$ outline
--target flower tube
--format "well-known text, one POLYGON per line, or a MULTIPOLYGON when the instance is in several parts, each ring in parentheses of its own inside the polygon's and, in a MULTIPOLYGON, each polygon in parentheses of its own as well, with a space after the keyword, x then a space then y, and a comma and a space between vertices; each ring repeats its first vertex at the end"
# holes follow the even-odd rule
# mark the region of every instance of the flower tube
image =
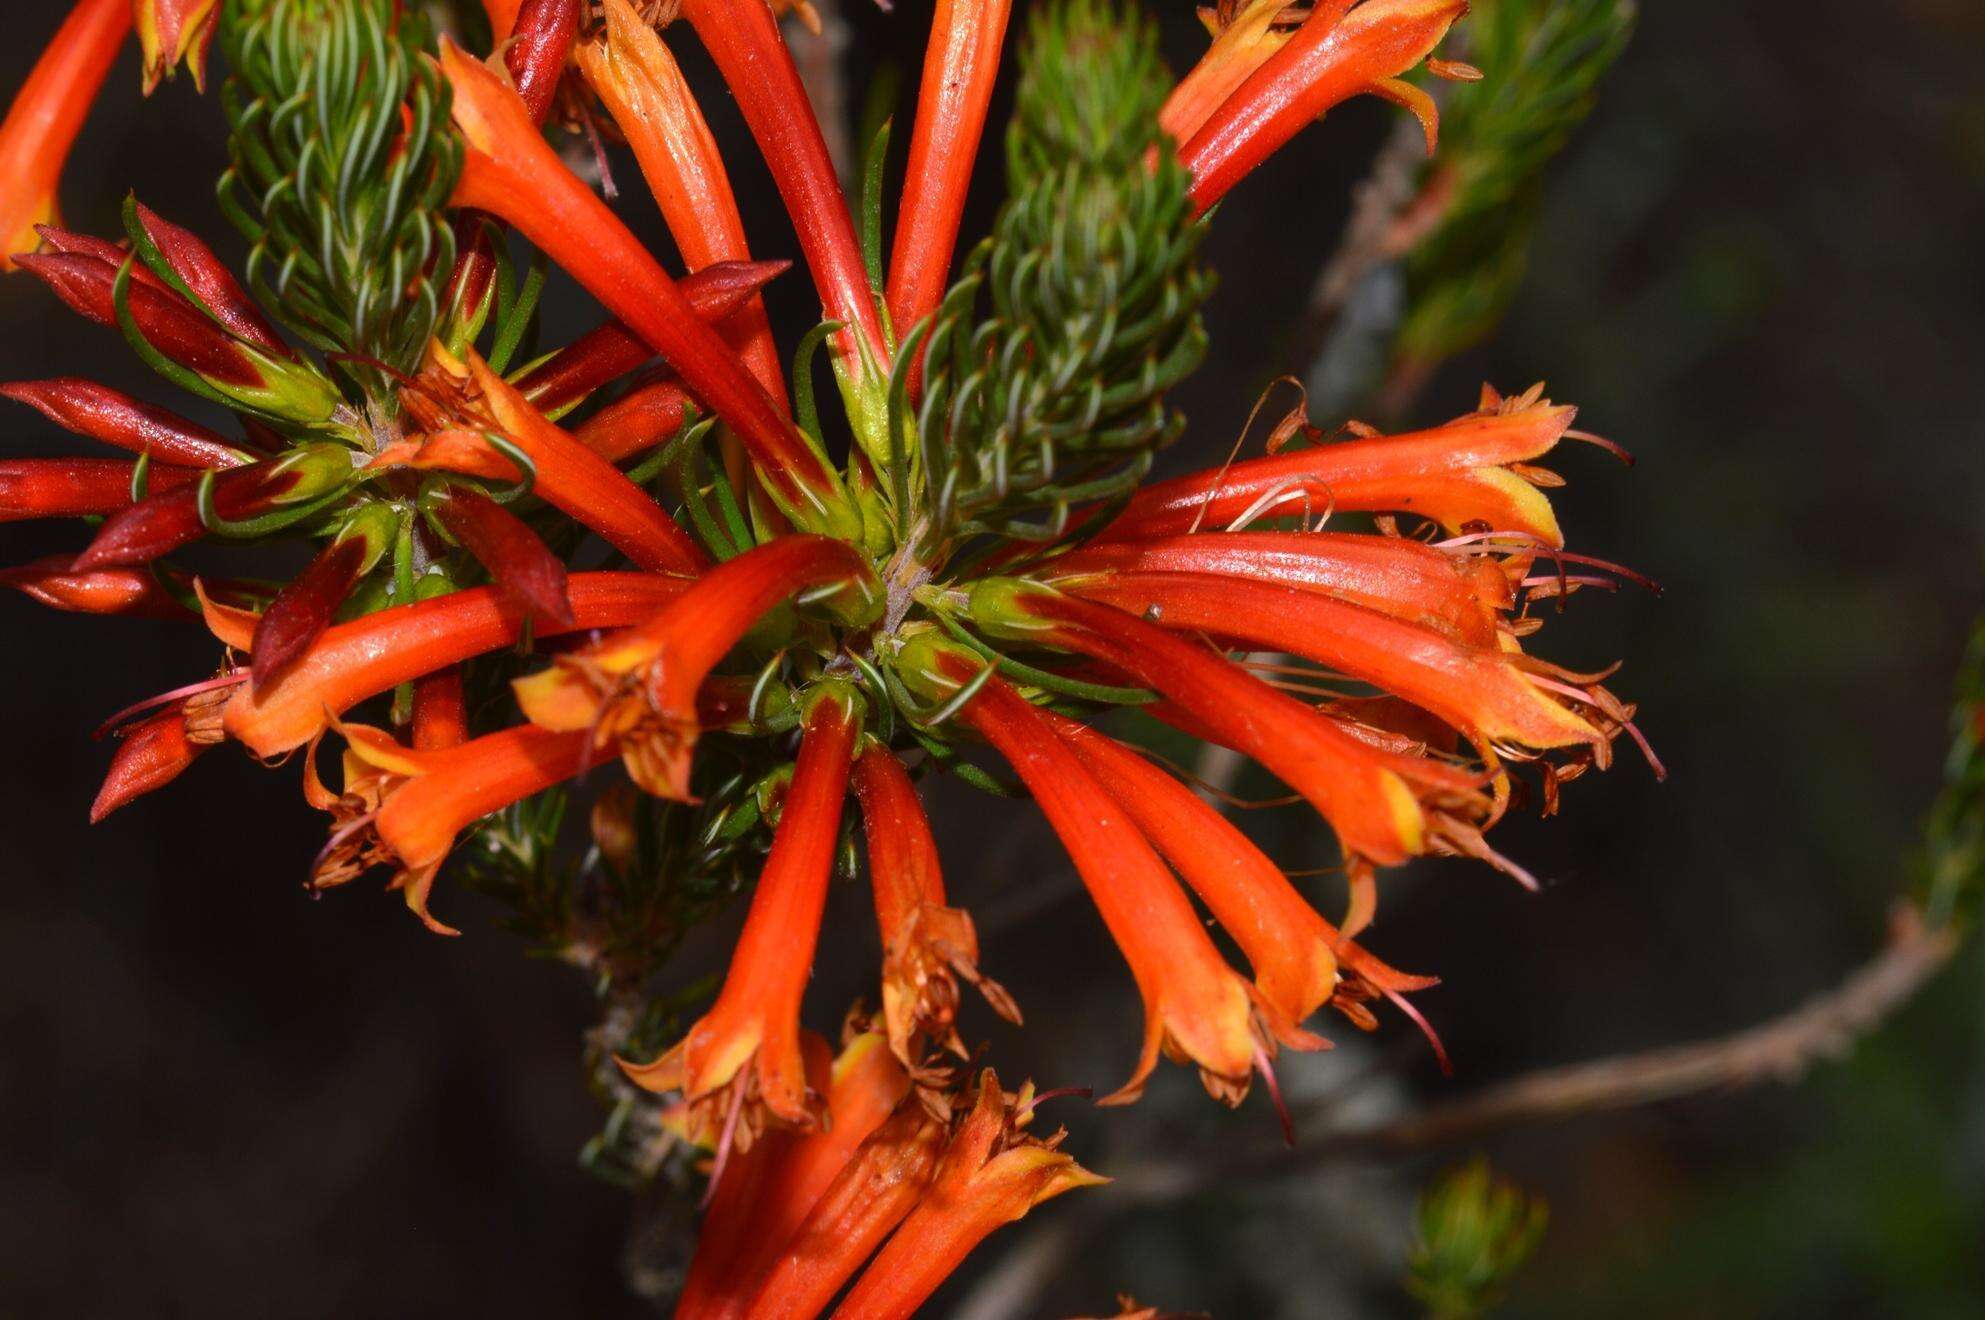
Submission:
POLYGON ((63 167, 92 105, 132 25, 132 0, 78 0, 18 92, 0 126, 0 272, 15 270, 15 255, 34 248, 37 226, 60 223, 57 192, 63 167))

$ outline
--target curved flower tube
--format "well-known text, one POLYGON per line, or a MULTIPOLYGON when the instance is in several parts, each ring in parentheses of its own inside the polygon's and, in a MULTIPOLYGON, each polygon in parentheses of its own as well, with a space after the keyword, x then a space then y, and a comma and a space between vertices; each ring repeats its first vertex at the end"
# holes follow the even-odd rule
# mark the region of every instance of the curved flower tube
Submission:
POLYGON ((937 309, 946 291, 966 199, 996 79, 1012 0, 938 0, 932 22, 888 273, 886 300, 892 325, 899 338, 937 309))
POLYGON ((1280 870, 1238 830, 1190 790, 1115 740, 1050 711, 1041 715, 1196 894, 1237 943, 1255 971, 1261 997, 1275 1010, 1269 1021, 1283 1043, 1299 1049, 1316 1049, 1324 1042, 1297 1028, 1331 998, 1338 982, 1337 932, 1294 889, 1280 870))
POLYGON ((34 249, 37 226, 60 223, 57 193, 62 170, 89 111, 132 25, 131 0, 78 0, 12 101, 5 120, 0 122, 0 272, 16 270, 15 255, 34 249))
MULTIPOLYGON (((818 937, 859 721, 851 693, 819 688, 806 712, 797 763, 768 855, 718 1000, 677 1045, 649 1064, 620 1063, 629 1079, 656 1092, 680 1091, 691 1112, 691 1131, 710 1131, 710 1116, 740 1105, 736 1136, 740 1148, 748 1148, 769 1115, 801 1127, 818 1126, 818 1102, 810 1095, 800 1048, 800 1008, 818 937), (729 1101, 719 1093, 737 1088, 729 1101)), ((584 732, 566 737, 591 738, 584 732)))
POLYGON ((1603 767, 1609 742, 1601 732, 1532 682, 1508 651, 1466 646, 1432 630, 1355 604, 1275 584, 1188 573, 1121 573, 1072 580, 1063 589, 1176 629, 1214 633, 1262 648, 1289 652, 1377 686, 1427 710, 1487 750, 1502 747, 1542 750, 1586 745, 1603 767))
MULTIPOLYGON (((653 27, 625 0, 605 0, 606 27, 602 39, 581 44, 577 51, 578 66, 628 141, 688 269, 693 272, 716 263, 751 260, 742 220, 718 146, 675 60, 653 27)), ((762 299, 752 296, 732 319, 725 336, 775 403, 786 406, 784 371, 762 299)))
POLYGON ((990 1070, 982 1074, 978 1101, 951 1140, 929 1188, 834 1312, 835 1320, 890 1320, 911 1315, 985 1238, 1000 1227, 1024 1217, 1033 1207, 1068 1191, 1107 1183, 1057 1149, 1060 1133, 1044 1141, 1027 1137, 1021 1129, 1032 1116, 1031 1087, 1009 1100, 990 1070))
POLYGON ((1319 4, 1292 37, 1260 65, 1205 121, 1181 150, 1181 161, 1193 177, 1191 200, 1202 211, 1216 204, 1235 184, 1327 110, 1354 95, 1368 91, 1407 103, 1427 126, 1431 152, 1434 132, 1432 103, 1424 94, 1396 80, 1428 56, 1467 9, 1466 0, 1368 0, 1347 13, 1342 3, 1319 4))
POLYGON ((1472 794, 1473 778, 1430 762, 1382 750, 1213 652, 1121 610, 1039 588, 989 581, 972 588, 970 604, 974 619, 990 629, 1093 657, 1163 694, 1219 739, 1252 757, 1302 795, 1332 824, 1346 853, 1380 865, 1395 865, 1427 849, 1427 818, 1418 789, 1472 794))
POLYGON ((1082 575, 1131 573, 1204 574, 1280 585, 1335 597, 1435 630, 1474 647, 1498 647, 1502 633, 1501 615, 1514 603, 1510 576, 1488 555, 1473 555, 1463 559, 1414 539, 1357 533, 1252 531, 1237 533, 1212 532, 1085 545, 1047 565, 1039 575, 1060 585, 1082 575))
MULTIPOLYGON (((1137 984, 1147 1012, 1144 1044, 1131 1079, 1100 1103, 1119 1106, 1138 1099, 1163 1047, 1168 1055, 1196 1063, 1209 1094, 1236 1106, 1246 1095, 1257 1059, 1274 1049, 1257 1034, 1250 986, 1221 959, 1189 902, 1152 847, 1033 706, 997 677, 986 680, 959 715, 1006 759, 1028 787, 1072 859, 1137 984)), ((899 671, 912 687, 935 699, 953 698, 979 677, 985 662, 955 646, 925 638, 909 641, 899 659, 899 671)))
POLYGON ((837 336, 837 361, 845 377, 856 384, 868 379, 865 355, 886 375, 891 361, 855 228, 815 114, 770 5, 732 0, 681 0, 681 15, 693 26, 732 91, 783 198, 823 303, 824 316, 845 326, 837 336))
MULTIPOLYGON (((868 1139, 888 1121, 910 1090, 910 1078, 895 1060, 882 1033, 870 1030, 855 1035, 832 1061, 831 1073, 814 1087, 825 1094, 825 1122, 814 1130, 774 1129, 760 1135, 748 1151, 735 1155, 717 1183, 698 1235, 696 1251, 674 1313, 682 1320, 735 1320, 743 1314, 784 1247, 868 1139)), ((826 1043, 806 1032, 803 1048, 826 1055, 826 1043)))
POLYGON ((1454 534, 1474 524, 1530 536, 1549 547, 1562 547, 1564 538, 1546 497, 1521 474, 1523 466, 1551 451, 1571 426, 1577 410, 1551 404, 1535 389, 1509 401, 1487 392, 1482 409, 1435 428, 1391 436, 1370 435, 1245 461, 1144 487, 1097 539, 1107 541, 1217 529, 1244 518, 1325 516, 1333 510, 1410 513, 1432 518, 1454 534))
POLYGON ((781 509, 799 525, 815 530, 859 533, 861 515, 848 503, 838 474, 792 423, 719 335, 692 312, 677 286, 605 204, 560 161, 511 87, 445 39, 440 63, 454 90, 453 113, 468 148, 454 201, 501 217, 543 250, 672 365, 692 391, 735 431, 781 509))
MULTIPOLYGON (((324 732, 329 718, 400 684, 516 642, 523 632, 523 616, 504 605, 495 588, 482 587, 386 609, 327 629, 289 669, 258 691, 241 688, 230 701, 224 715, 225 732, 260 758, 273 759, 304 745, 324 732)), ((644 573, 573 573, 567 582, 575 630, 623 626, 648 617, 687 588, 688 580, 644 573)), ((209 605, 208 621, 222 641, 242 651, 251 648, 255 616, 209 605)))
POLYGON ((635 782, 651 794, 680 800, 688 798, 692 750, 702 727, 696 712, 696 694, 705 678, 763 615, 796 594, 829 591, 860 617, 871 617, 880 593, 867 559, 849 545, 824 537, 794 534, 757 547, 709 571, 649 621, 580 652, 558 657, 551 668, 515 681, 516 698, 527 717, 549 729, 594 731, 601 744, 616 742, 635 782))
POLYGON ((855 762, 853 781, 862 812, 871 883, 883 950, 881 998, 889 1045, 906 1067, 915 1065, 917 1044, 926 1037, 961 1057, 968 1056, 955 1028, 959 977, 976 986, 999 1015, 1018 1024, 1021 1015, 1008 993, 979 973, 977 932, 967 911, 946 906, 939 854, 920 800, 902 762, 880 744, 870 743, 855 762))

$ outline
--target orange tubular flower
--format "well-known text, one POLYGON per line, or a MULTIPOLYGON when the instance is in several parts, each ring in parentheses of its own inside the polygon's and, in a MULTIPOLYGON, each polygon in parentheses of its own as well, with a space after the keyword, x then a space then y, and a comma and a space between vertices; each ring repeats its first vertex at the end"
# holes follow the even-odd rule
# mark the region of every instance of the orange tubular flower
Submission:
POLYGON ((0 130, 0 272, 15 270, 14 255, 35 249, 37 225, 60 224, 57 191, 62 170, 90 108, 112 66, 132 22, 132 0, 79 0, 15 97, 0 130))
POLYGON ((221 8, 221 0, 132 0, 137 29, 144 61, 144 90, 148 95, 183 62, 192 75, 196 89, 203 91, 207 56, 214 37, 221 8))
POLYGON ((440 751, 420 751, 403 746, 382 730, 346 725, 345 792, 335 799, 313 782, 310 790, 316 804, 333 812, 338 825, 316 868, 312 884, 320 888, 342 883, 375 864, 393 864, 399 869, 391 887, 403 890, 409 909, 437 934, 460 934, 430 915, 428 902, 434 880, 460 832, 478 819, 581 773, 589 766, 590 742, 584 735, 558 734, 526 724, 440 751))
POLYGON ((946 906, 938 850, 917 793, 901 762, 881 744, 870 744, 855 763, 854 784, 862 810, 872 886, 884 953, 881 999, 890 1046, 907 1067, 915 1062, 917 1041, 927 1037, 964 1058, 966 1052, 954 1026, 958 1000, 957 977, 977 986, 1000 1015, 1018 1024, 1019 1009, 1001 987, 979 975, 977 935, 968 912, 946 906))
POLYGON ((690 1111, 690 1131, 704 1134, 725 1129, 745 1148, 762 1128, 765 1113, 800 1127, 816 1126, 817 1105, 809 1093, 800 1046, 800 1004, 811 972, 859 722, 852 694, 828 685, 817 690, 804 717, 801 747, 769 853, 718 1000, 677 1045, 649 1064, 620 1063, 627 1075, 640 1086, 658 1092, 681 1091, 690 1111))
POLYGON ((911 1213, 926 1192, 946 1149, 947 1127, 914 1100, 905 1101, 841 1169, 755 1283, 748 1308, 730 1313, 753 1320, 808 1320, 822 1313, 872 1254, 911 1213))
POLYGON ((901 337, 937 308, 945 292, 964 207, 995 81, 1011 6, 1010 0, 938 0, 924 68, 889 270, 886 301, 894 329, 901 337))
POLYGON ((1577 410, 1541 399, 1541 386, 1508 401, 1486 388, 1481 409, 1436 428, 1392 436, 1374 435, 1300 449, 1150 485, 1139 491, 1097 540, 1114 541, 1212 529, 1266 517, 1324 517, 1334 510, 1414 513, 1433 519, 1453 533, 1475 526, 1528 536, 1553 549, 1565 543, 1554 513, 1533 480, 1555 479, 1526 465, 1552 450, 1569 429, 1577 410))
MULTIPOLYGON (((486 420, 520 449, 533 465, 532 492, 587 526, 643 567, 657 572, 696 573, 709 562, 699 546, 656 501, 607 460, 548 420, 523 394, 470 351, 465 364, 455 359, 435 340, 418 386, 440 392, 445 401, 438 405, 407 390, 410 411, 417 417, 438 406, 435 422, 486 420)), ((370 466, 447 467, 458 462, 463 445, 446 443, 430 450, 423 440, 384 451, 370 466)), ((494 450, 483 441, 457 434, 453 438, 479 456, 470 471, 486 476, 492 469, 512 480, 522 476, 507 458, 493 463, 494 450)))
MULTIPOLYGON (((1126 1104, 1137 1100, 1163 1046, 1169 1057, 1196 1063, 1208 1092, 1231 1106, 1245 1098, 1254 1067, 1274 1046, 1257 1035, 1249 985, 1223 961, 1187 899, 1150 844, 1034 708, 1003 681, 991 677, 968 702, 959 716, 998 750, 1023 779, 1066 848, 1137 982, 1146 1010, 1146 1037, 1133 1077, 1102 1104, 1126 1104)), ((901 673, 933 697, 953 697, 980 676, 984 662, 954 646, 919 637, 905 647, 901 673)))
POLYGON ((990 1070, 982 1074, 978 1100, 947 1148, 929 1189, 834 1312, 835 1320, 894 1320, 911 1315, 985 1238, 1000 1227, 1024 1217, 1034 1206, 1074 1189, 1107 1183, 1056 1149, 1061 1133, 1044 1141, 1031 1138, 1021 1130, 1033 1115, 1030 1090, 1009 1100, 990 1070))
POLYGON ((1601 767, 1607 762, 1608 738, 1530 680, 1512 653, 1460 644, 1431 629, 1395 619, 1365 607, 1289 587, 1204 574, 1168 573, 1124 573, 1070 580, 1061 585, 1070 592, 1182 630, 1214 633, 1265 649, 1284 650, 1372 684, 1425 709, 1469 737, 1485 752, 1589 746, 1601 767))
MULTIPOLYGON (((252 691, 244 684, 229 703, 223 719, 226 733, 261 758, 272 759, 304 745, 323 732, 329 719, 364 700, 473 657, 516 643, 524 628, 523 616, 504 605, 495 588, 481 587, 388 609, 330 627, 276 680, 252 691)), ((575 630, 624 626, 647 617, 683 592, 688 582, 652 573, 572 573, 567 584, 575 630)), ((249 650, 258 616, 208 603, 207 620, 221 641, 238 650, 249 650)))
MULTIPOLYGON (((679 1320, 732 1320, 743 1315, 781 1251, 866 1141, 884 1125, 909 1092, 910 1078, 896 1062, 882 1033, 865 1030, 848 1042, 834 1062, 824 1089, 826 1120, 818 1130, 775 1129, 762 1135, 748 1151, 736 1155, 715 1188, 698 1237, 696 1252, 675 1313, 679 1320)), ((808 1042, 825 1052, 825 1045, 809 1033, 808 1042)))
POLYGON ((1181 875, 1234 938, 1253 967, 1262 998, 1276 1011, 1269 1020, 1285 1045, 1315 1049, 1321 1042, 1296 1028, 1333 996, 1338 980, 1337 933, 1294 889, 1279 869, 1238 830, 1191 791, 1128 748, 1072 720, 1044 711, 1043 716, 1138 828, 1181 875))
POLYGON ((1181 150, 1181 161, 1193 176, 1192 199, 1200 211, 1212 206, 1244 177, 1328 109, 1357 94, 1371 92, 1409 106, 1426 127, 1431 152, 1435 130, 1435 113, 1430 97, 1398 79, 1428 56, 1467 9, 1466 0, 1368 0, 1347 13, 1342 3, 1318 4, 1310 18, 1215 110, 1181 150))
POLYGON ((527 716, 547 729, 594 730, 601 743, 618 742, 632 778, 649 793, 680 800, 688 797, 691 756, 701 725, 696 712, 696 694, 705 677, 766 613, 799 592, 840 597, 858 618, 871 617, 880 592, 866 558, 847 544, 823 537, 796 534, 772 541, 714 568, 645 623, 574 654, 558 657, 553 667, 514 682, 517 700, 527 716))
POLYGON ((1090 573, 1194 573, 1271 583, 1340 598, 1437 631, 1454 640, 1483 648, 1501 645, 1500 614, 1514 604, 1511 578, 1486 554, 1464 559, 1410 538, 1357 533, 1213 532, 1084 546, 1052 563, 1045 574, 1056 582, 1090 573))
POLYGON ((793 424, 717 332, 696 316, 677 286, 618 218, 558 158, 517 96, 493 72, 444 39, 440 63, 453 88, 452 112, 468 148, 454 203, 498 215, 544 251, 676 369, 693 393, 734 429, 782 510, 802 527, 858 535, 859 515, 847 502, 838 474, 793 424))
POLYGON ((890 357, 854 225, 817 120, 771 7, 753 0, 681 0, 681 15, 692 24, 732 91, 780 191, 823 302, 825 316, 847 327, 837 336, 840 367, 847 378, 858 383, 868 378, 864 353, 886 374, 890 357))
MULTIPOLYGON (((1159 125, 1181 147, 1191 139, 1207 120, 1264 62, 1287 43, 1294 29, 1281 18, 1291 7, 1288 0, 1230 0, 1215 10, 1203 6, 1199 12, 1214 40, 1204 56, 1175 87, 1160 111, 1159 125)), ((1317 8, 1334 11, 1340 18, 1352 0, 1330 0, 1317 8)))
MULTIPOLYGON (((717 144, 674 59, 654 28, 640 17, 628 0, 606 0, 606 29, 601 39, 580 44, 575 54, 581 71, 633 148, 643 174, 689 270, 696 271, 715 263, 751 260, 743 224, 717 144)), ((732 320, 727 338, 774 401, 785 405, 785 377, 761 297, 754 295, 732 320)))
POLYGON ((1422 792, 1472 801, 1475 779, 1451 767, 1381 749, 1205 648, 1121 610, 1047 590, 994 581, 974 587, 969 602, 975 619, 987 628, 1090 656, 1162 693, 1213 736, 1256 760, 1301 794, 1333 825, 1348 857, 1394 866, 1428 848, 1428 820, 1422 792))

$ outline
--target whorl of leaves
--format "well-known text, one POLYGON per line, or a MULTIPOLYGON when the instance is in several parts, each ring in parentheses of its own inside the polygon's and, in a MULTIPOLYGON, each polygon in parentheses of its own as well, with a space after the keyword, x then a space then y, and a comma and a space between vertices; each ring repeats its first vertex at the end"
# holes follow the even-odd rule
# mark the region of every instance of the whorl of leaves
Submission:
POLYGON ((1436 362, 1478 341, 1499 319, 1522 281, 1545 169, 1592 107, 1597 85, 1626 45, 1637 17, 1637 0, 1476 0, 1458 34, 1466 41, 1468 58, 1484 72, 1483 82, 1457 89, 1444 106, 1439 157, 1434 167, 1450 191, 1438 229, 1417 246, 1407 266, 1413 307, 1399 335, 1399 348, 1407 357, 1436 362))
MULTIPOLYGON (((461 167, 461 146, 450 128, 447 84, 423 51, 426 21, 392 0, 247 0, 227 6, 219 37, 233 72, 222 93, 230 128, 231 166, 220 182, 221 205, 253 244, 247 268, 253 290, 301 336, 324 351, 380 361, 402 371, 416 366, 440 311, 441 290, 453 260, 453 236, 443 211, 461 167)), ((375 398, 391 397, 376 374, 361 367, 353 372, 375 398)))
POLYGON ((899 401, 897 435, 908 435, 927 488, 919 534, 926 563, 955 542, 980 532, 1035 540, 1061 532, 1073 504, 1124 495, 1140 480, 1155 451, 1177 437, 1184 420, 1164 403, 1164 393, 1201 363, 1206 341, 1198 313, 1214 282, 1195 260, 1203 232, 1186 197, 1188 180, 1155 121, 1169 82, 1150 24, 1106 0, 1076 0, 1039 9, 1030 30, 1007 148, 1011 198, 929 325, 910 330, 901 362, 920 364, 925 385, 913 417, 899 401))

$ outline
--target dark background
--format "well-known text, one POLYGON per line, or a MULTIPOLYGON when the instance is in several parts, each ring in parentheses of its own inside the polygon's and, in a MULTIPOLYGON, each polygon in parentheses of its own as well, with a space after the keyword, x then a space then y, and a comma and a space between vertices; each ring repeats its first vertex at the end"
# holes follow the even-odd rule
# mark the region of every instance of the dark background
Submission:
MULTIPOLYGON (((1500 335, 1435 379, 1416 420, 1463 412, 1482 378, 1516 390, 1539 378, 1642 460, 1630 473, 1577 450, 1558 507, 1577 548, 1625 559, 1664 581, 1666 598, 1581 599, 1540 645, 1574 666, 1627 658, 1620 680, 1672 773, 1659 787, 1634 760, 1574 787, 1561 821, 1508 827, 1498 843, 1553 883, 1535 900, 1478 866, 1433 865, 1395 885, 1373 943, 1402 964, 1447 978, 1423 1003, 1456 1053, 1458 1077, 1443 1081, 1402 1025, 1284 1069, 1299 1097, 1342 1087, 1379 1112, 1577 1058, 1713 1035, 1782 1011, 1835 981, 1875 947, 1940 766, 1948 682, 1980 594, 1985 156, 1985 12, 1968 0, 1859 5, 1653 3, 1593 119, 1555 171, 1530 284, 1500 335)), ((95 830, 83 822, 109 751, 87 734, 112 709, 209 672, 215 648, 191 627, 52 615, 14 597, 0 602, 7 755, 0 763, 0 1310, 12 1315, 640 1314, 620 1282, 629 1198, 579 1171, 574 1153, 599 1120, 574 1066, 591 1005, 583 984, 493 927, 495 911, 444 883, 436 907, 468 933, 438 941, 366 881, 314 904, 298 888, 321 831, 289 772, 261 772, 230 748, 95 830)), ((1553 1125, 1487 1143, 1498 1167, 1553 1203, 1552 1235, 1511 1299, 1512 1315, 1974 1315, 1985 1302, 1985 963, 1973 949, 1887 1031, 1793 1090, 1772 1087, 1553 1125)), ((1441 1158, 1217 1189, 1089 1229, 1021 1315, 1107 1311, 1114 1291, 1227 1316, 1393 1315, 1412 1196, 1441 1158)), ((1128 979, 1031 808, 938 794, 955 895, 980 913, 987 968, 1018 994, 1034 1023, 993 1037, 1001 1069, 1052 1084, 1114 1086, 1135 1050, 1137 1012, 1128 979)), ((1184 458, 1214 462, 1283 358, 1288 328, 1345 215, 1347 188, 1396 112, 1365 102, 1339 111, 1231 200, 1215 233, 1214 361, 1179 397, 1195 420, 1184 458)), ((108 233, 127 186, 173 218, 222 236, 210 186, 222 163, 218 109, 181 82, 142 108, 129 55, 83 138, 63 197, 75 226, 108 233)), ((1174 1067, 1135 1113, 1104 1128, 1070 1102, 1076 1154, 1111 1174, 1156 1151, 1215 1161, 1271 1130, 1260 1100, 1229 1116, 1174 1067)), ((117 342, 20 276, 0 284, 6 376, 95 374, 167 400, 117 342)), ((808 1012, 827 1028, 874 966, 859 892, 838 895, 808 1012)), ((914 75, 927 6, 903 0, 894 19, 859 13, 858 70, 895 57, 914 75)), ((791 253, 755 159, 732 155, 762 256, 791 253)), ((60 8, 40 0, 13 16, 0 84, 16 86, 60 8)), ((5 563, 82 544, 74 527, 0 527, 5 563)), ((16 408, 0 441, 8 455, 65 451, 53 429, 16 408)), ((983 1251, 974 1276, 1077 1209, 1070 1197, 983 1251)), ((774 299, 788 346, 816 309, 793 277, 774 299)), ((1198 47, 1186 6, 1165 5, 1175 67, 1198 47)), ((735 922, 718 924, 684 965, 714 965, 735 922)), ((576 297, 552 308, 563 329, 586 320, 576 297)))

